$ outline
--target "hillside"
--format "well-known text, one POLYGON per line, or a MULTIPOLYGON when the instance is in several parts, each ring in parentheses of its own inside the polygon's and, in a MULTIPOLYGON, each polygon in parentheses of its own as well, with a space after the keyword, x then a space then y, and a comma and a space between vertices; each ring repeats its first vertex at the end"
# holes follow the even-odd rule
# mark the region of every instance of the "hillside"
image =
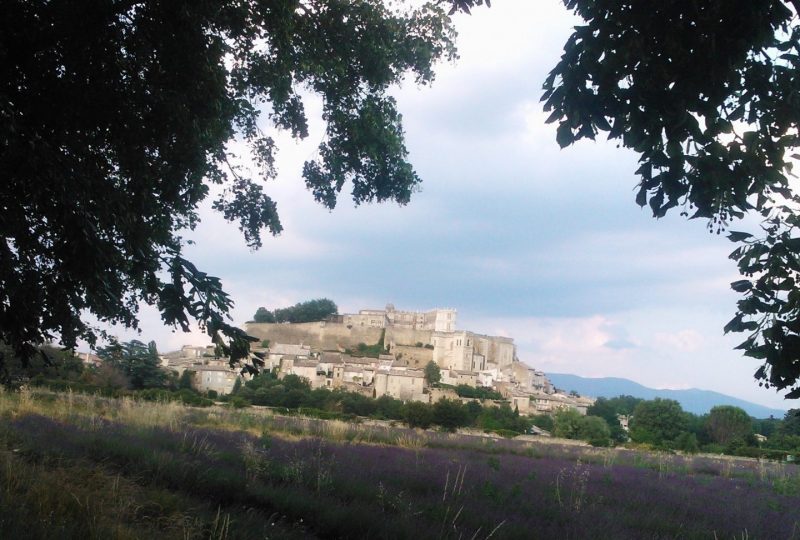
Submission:
POLYGON ((715 405, 732 405, 742 408, 750 415, 756 418, 767 418, 771 416, 782 418, 786 411, 767 407, 717 392, 697 389, 675 390, 649 388, 633 381, 627 379, 610 377, 602 378, 586 378, 575 375, 565 374, 547 373, 548 377, 557 388, 567 391, 574 390, 582 395, 594 397, 614 397, 620 395, 629 395, 645 399, 653 399, 657 397, 676 400, 680 403, 685 410, 697 414, 705 414, 715 405))
POLYGON ((385 422, 373 424, 318 420, 257 409, 191 408, 174 403, 150 402, 26 388, 19 392, 0 392, 0 538, 26 540, 51 538, 90 540, 149 538, 164 540, 263 540, 411 538, 417 540, 568 538, 709 538, 795 538, 800 517, 798 468, 775 462, 596 448, 540 437, 517 439, 489 438, 475 434, 410 429, 385 422))

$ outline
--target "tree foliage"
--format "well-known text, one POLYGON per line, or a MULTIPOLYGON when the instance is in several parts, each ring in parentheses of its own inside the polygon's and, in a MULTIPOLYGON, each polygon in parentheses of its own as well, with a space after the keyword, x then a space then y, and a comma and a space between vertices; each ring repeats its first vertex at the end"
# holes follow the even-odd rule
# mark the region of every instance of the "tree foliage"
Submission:
POLYGON ((598 416, 587 415, 585 416, 573 409, 560 409, 555 414, 553 418, 553 433, 555 436, 569 439, 585 440, 594 446, 608 446, 611 441, 611 432, 608 424, 605 419, 598 416))
POLYGON ((564 0, 565 5, 584 20, 567 42, 562 57, 545 82, 543 100, 551 122, 558 122, 557 139, 562 148, 584 138, 594 139, 600 133, 639 154, 637 204, 649 207, 658 218, 677 206, 686 217, 708 219, 709 229, 720 234, 732 220, 752 211, 763 218, 760 235, 731 231, 728 239, 740 245, 731 254, 744 278, 731 284, 732 288, 743 295, 735 317, 725 327, 726 332, 748 332, 748 337, 739 347, 747 355, 764 362, 755 375, 763 384, 789 390, 787 397, 800 397, 800 245, 798 199, 789 182, 799 140, 800 103, 797 98, 800 39, 797 0, 704 0, 693 2, 659 2, 564 0))
POLYGON ((436 424, 449 431, 455 431, 456 428, 469 425, 470 421, 470 417, 469 412, 461 401, 446 399, 440 399, 433 404, 432 409, 432 423, 436 424))
POLYGON ((572 439, 578 439, 581 427, 583 416, 577 411, 573 409, 559 409, 554 415, 554 427, 553 434, 557 437, 572 439))
POLYGON ((102 332, 84 320, 89 313, 101 322, 136 327, 139 304, 157 305, 166 324, 186 329, 196 319, 233 363, 248 356, 250 338, 226 318, 232 304, 217 278, 207 275, 182 256, 183 234, 198 223, 198 205, 209 197, 227 221, 237 222, 249 247, 260 247, 263 233, 278 234, 282 229, 275 203, 264 190, 264 182, 275 177, 275 132, 284 131, 299 139, 309 135, 302 91, 321 96, 325 135, 317 153, 303 165, 304 181, 316 200, 331 209, 347 182, 355 203, 390 201, 406 204, 420 180, 408 161, 399 111, 386 89, 410 72, 418 84, 432 81, 435 61, 454 57, 454 31, 444 9, 437 4, 392 10, 379 0, 291 0, 94 2, 77 7, 66 2, 12 0, 4 3, 0 32, 0 167, 4 176, 0 191, 0 338, 22 356, 31 356, 34 345, 53 338, 72 348, 80 338, 93 343, 102 332), (259 170, 251 172, 237 165, 237 158, 251 156, 259 170), (231 143, 236 139, 245 150, 235 156, 231 143))
POLYGON ((783 435, 800 436, 800 409, 790 409, 785 415, 783 420, 778 428, 778 432, 783 435))
POLYGON ((424 377, 426 381, 429 385, 435 384, 441 381, 441 370, 437 363, 432 360, 425 365, 424 371, 424 377))
POLYGON ((599 417, 604 419, 609 429, 610 436, 617 442, 622 442, 627 439, 627 435, 625 431, 622 427, 618 417, 621 414, 629 414, 633 410, 628 411, 625 403, 621 402, 619 398, 608 399, 601 397, 596 399, 595 403, 588 407, 587 411, 587 415, 599 417), (625 409, 626 413, 618 412, 625 409))
POLYGON ((296 323, 321 321, 330 316, 338 313, 338 307, 331 299, 323 298, 298 303, 293 306, 286 308, 278 309, 274 310, 275 322, 283 322, 296 323))
POLYGON ((429 427, 433 422, 433 410, 431 406, 421 402, 411 401, 404 408, 404 419, 409 426, 413 428, 417 427, 425 429, 429 427))
POLYGON ((634 442, 646 443, 661 447, 670 447, 681 433, 687 432, 688 423, 686 415, 678 402, 673 400, 657 398, 651 401, 643 401, 636 406, 630 424, 630 437, 634 442))
POLYGON ((273 312, 269 310, 264 307, 259 307, 253 317, 254 322, 259 323, 276 323, 275 318, 273 312))
POLYGON ((588 442, 593 446, 609 446, 612 440, 611 435, 611 431, 609 426, 605 419, 598 416, 587 415, 582 418, 579 433, 579 438, 588 442))
POLYGON ((298 323, 322 321, 330 316, 338 313, 338 307, 332 300, 325 298, 321 298, 298 303, 292 306, 284 308, 279 308, 271 311, 263 307, 259 307, 254 316, 254 322, 261 323, 298 323))
POLYGON ((706 419, 706 428, 712 441, 719 444, 726 445, 734 441, 744 441, 744 439, 753 433, 753 422, 749 415, 741 408, 733 406, 714 406, 706 419))
POLYGON ((165 385, 168 379, 167 372, 161 368, 155 342, 151 342, 147 345, 137 340, 133 340, 125 343, 114 342, 107 346, 98 349, 97 354, 104 361, 118 370, 127 377, 133 389, 153 388, 165 385))

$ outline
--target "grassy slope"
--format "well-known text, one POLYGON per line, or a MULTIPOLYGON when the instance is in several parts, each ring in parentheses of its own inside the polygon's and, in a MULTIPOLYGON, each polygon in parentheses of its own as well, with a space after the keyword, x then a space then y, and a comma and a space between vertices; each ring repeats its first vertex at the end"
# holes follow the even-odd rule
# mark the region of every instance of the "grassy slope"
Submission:
POLYGON ((728 459, 690 458, 616 450, 492 440, 272 416, 244 411, 191 409, 175 404, 158 404, 31 391, 0 395, 0 529, 1 538, 309 538, 472 538, 706 538, 710 537, 791 538, 798 534, 800 482, 795 466, 728 459))

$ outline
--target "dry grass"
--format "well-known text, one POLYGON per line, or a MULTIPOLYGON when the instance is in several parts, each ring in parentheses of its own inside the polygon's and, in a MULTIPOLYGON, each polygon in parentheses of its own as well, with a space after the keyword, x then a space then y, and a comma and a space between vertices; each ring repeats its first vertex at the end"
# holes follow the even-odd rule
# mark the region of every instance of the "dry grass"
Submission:
POLYGON ((125 396, 120 401, 114 419, 130 425, 149 428, 154 427, 163 427, 176 432, 185 422, 187 407, 177 402, 152 402, 138 401, 125 396))
POLYGON ((11 452, 3 451, 0 456, 0 520, 9 538, 44 538, 57 529, 63 538, 110 539, 124 540, 150 537, 162 539, 192 539, 207 538, 214 525, 210 515, 203 519, 198 519, 196 504, 166 491, 142 486, 128 478, 107 472, 99 468, 78 465, 51 467, 29 464, 11 452))

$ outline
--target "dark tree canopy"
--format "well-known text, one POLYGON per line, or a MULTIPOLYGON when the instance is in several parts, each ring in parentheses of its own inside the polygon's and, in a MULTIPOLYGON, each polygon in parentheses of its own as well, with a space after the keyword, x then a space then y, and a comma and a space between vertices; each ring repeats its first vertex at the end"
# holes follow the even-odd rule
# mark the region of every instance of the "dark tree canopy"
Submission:
POLYGON ((424 369, 424 377, 429 386, 437 383, 441 381, 441 370, 438 364, 431 359, 426 365, 424 369))
MULTIPOLYGON (((610 430, 610 435, 614 440, 622 442, 626 440, 627 436, 619 420, 618 415, 622 414, 618 409, 619 405, 618 401, 613 401, 603 397, 599 397, 587 410, 587 415, 599 417, 605 420, 610 430)), ((624 414, 630 414, 629 411, 624 414)))
POLYGON ((743 409, 733 406, 715 406, 710 411, 706 421, 706 427, 708 434, 712 441, 723 445, 728 444, 734 441, 744 441, 746 437, 753 433, 753 420, 743 409))
POLYGON ((749 334, 739 348, 764 364, 754 375, 765 385, 788 390, 787 397, 800 397, 800 245, 798 196, 789 185, 794 160, 798 157, 800 109, 800 29, 797 0, 708 0, 661 2, 565 0, 565 5, 585 21, 567 41, 562 58, 545 82, 544 108, 552 113, 548 121, 558 123, 557 140, 562 147, 602 133, 639 154, 637 204, 648 205, 656 218, 677 207, 684 216, 708 219, 709 230, 718 234, 747 212, 759 214, 763 221, 759 235, 731 231, 727 237, 741 245, 731 254, 744 278, 731 284, 733 289, 743 294, 737 313, 724 330, 749 334))
POLYGON ((800 409, 790 409, 786 414, 779 428, 780 433, 784 435, 800 436, 800 409))
POLYGON ((393 200, 405 205, 420 180, 408 162, 400 115, 386 89, 410 73, 418 84, 432 81, 434 62, 454 57, 454 31, 445 11, 451 2, 398 11, 379 0, 170 0, 77 2, 35 0, 4 1, 0 33, 0 231, 0 339, 21 355, 32 355, 33 345, 53 338, 72 348, 80 338, 94 343, 100 332, 87 323, 85 317, 136 328, 139 303, 157 306, 166 324, 186 329, 196 319, 233 362, 248 356, 250 338, 227 321, 232 302, 219 282, 182 257, 182 234, 196 226, 198 204, 208 197, 227 220, 237 223, 250 247, 260 247, 263 233, 278 234, 282 229, 274 201, 265 193, 264 182, 276 176, 274 134, 281 129, 300 139, 309 133, 302 92, 322 97, 325 138, 303 169, 306 185, 321 204, 333 209, 338 195, 348 182, 355 203, 393 200), (260 169, 253 178, 237 166, 229 142, 242 140, 260 169))
POLYGON ((263 307, 258 308, 253 320, 258 323, 280 323, 285 322, 294 323, 298 323, 322 321, 333 315, 338 314, 338 307, 332 300, 325 298, 321 298, 298 303, 293 306, 285 308, 280 308, 270 311, 263 307))
POLYGON ((264 307, 259 307, 253 317, 254 322, 259 323, 274 323, 275 319, 274 314, 269 310, 264 307))
POLYGON ((633 441, 651 444, 657 446, 670 446, 683 433, 687 431, 688 425, 688 419, 681 406, 678 402, 673 400, 657 398, 651 401, 642 401, 636 406, 630 424, 630 436, 633 441))
POLYGON ((151 388, 165 385, 168 378, 167 372, 160 367, 160 362, 155 342, 145 344, 137 340, 123 343, 114 342, 107 346, 99 348, 97 352, 98 356, 125 375, 134 389, 151 388))

